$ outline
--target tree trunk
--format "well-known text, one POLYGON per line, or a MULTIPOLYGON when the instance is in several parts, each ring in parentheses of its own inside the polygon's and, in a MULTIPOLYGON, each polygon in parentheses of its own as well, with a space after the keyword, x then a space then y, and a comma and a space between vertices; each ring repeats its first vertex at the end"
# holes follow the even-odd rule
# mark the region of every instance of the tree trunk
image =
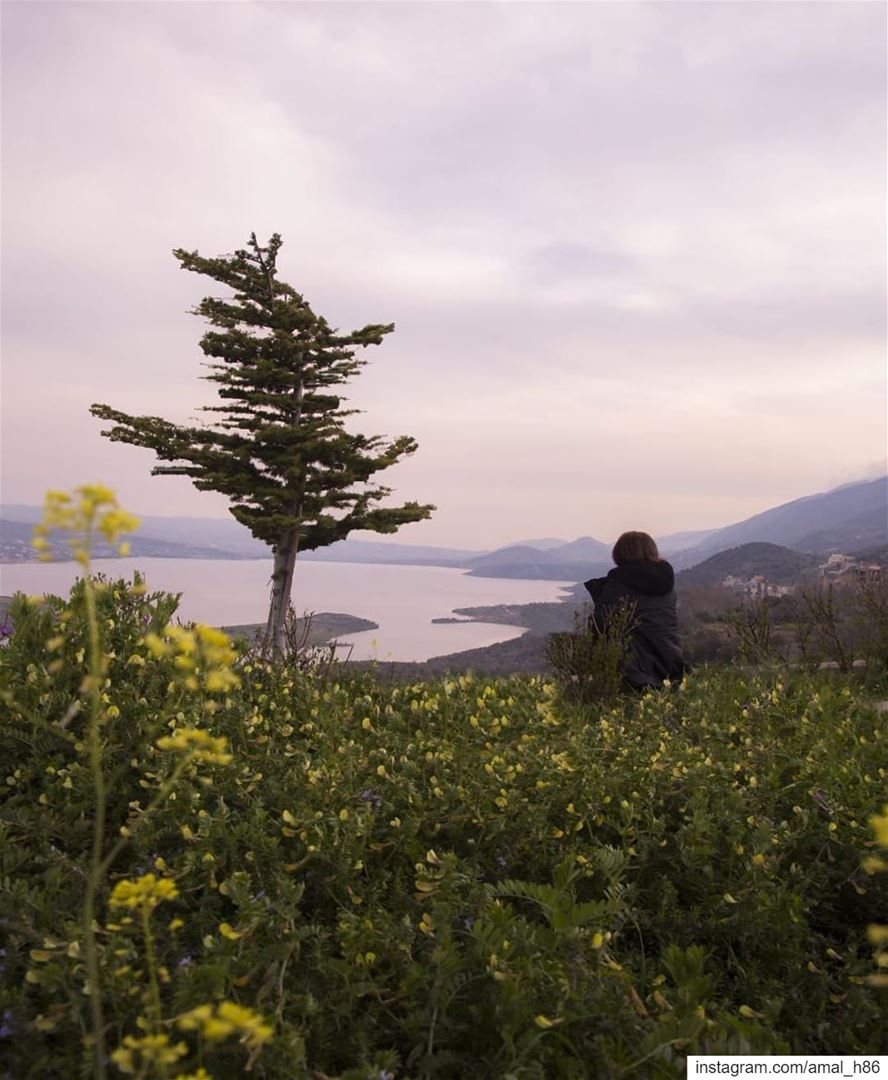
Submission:
POLYGON ((275 548, 270 607, 264 640, 264 647, 271 647, 272 655, 275 659, 281 659, 285 652, 285 623, 289 606, 295 562, 298 546, 298 532, 294 529, 290 529, 275 548))
MULTIPOLYGON (((271 602, 264 640, 264 649, 271 645, 272 657, 279 660, 285 656, 285 625, 290 602, 295 562, 298 551, 299 533, 294 527, 285 533, 282 542, 275 548, 271 602)), ((266 272, 269 305, 273 309, 275 301, 274 267, 265 263, 254 232, 251 238, 255 246, 260 267, 266 272)), ((295 392, 296 406, 294 412, 293 421, 297 426, 301 420, 304 395, 304 384, 300 368, 300 376, 295 392)), ((302 518, 302 493, 297 504, 293 509, 297 517, 302 518)))

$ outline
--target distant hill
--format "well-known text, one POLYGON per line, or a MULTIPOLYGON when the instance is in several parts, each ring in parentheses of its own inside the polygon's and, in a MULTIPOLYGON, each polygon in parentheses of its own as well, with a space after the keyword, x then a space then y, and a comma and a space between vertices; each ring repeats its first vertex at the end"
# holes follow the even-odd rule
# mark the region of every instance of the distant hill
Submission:
POLYGON ((877 564, 888 567, 888 542, 872 548, 867 548, 855 553, 856 558, 862 563, 869 564, 877 564))
POLYGON ((828 492, 797 499, 711 533, 703 542, 677 553, 672 559, 677 568, 686 568, 700 563, 711 554, 751 542, 768 542, 796 550, 824 554, 839 550, 850 554, 888 542, 888 476, 874 480, 846 485, 828 492))
POLYGON ((546 537, 547 538, 527 539, 523 539, 515 542, 515 546, 522 546, 531 547, 535 549, 545 551, 561 547, 569 542, 563 539, 546 537))
POLYGON ((794 545, 800 550, 814 551, 828 553, 839 551, 850 554, 856 554, 880 546, 884 546, 888 540, 888 527, 886 527, 886 512, 884 508, 877 506, 842 523, 812 533, 804 537, 794 545))
MULTIPOLYGON (((269 555, 269 549, 264 543, 255 539, 246 528, 240 525, 232 518, 222 518, 168 517, 136 514, 140 520, 140 528, 131 539, 150 537, 155 541, 207 548, 213 550, 215 558, 262 558, 269 555)), ((43 510, 39 507, 4 503, 0 508, 0 520, 5 528, 8 523, 17 522, 31 525, 41 521, 43 510)))
MULTIPOLYGON (((138 533, 129 538, 131 556, 191 559, 241 558, 245 556, 198 544, 187 544, 155 538, 138 533)), ((9 562, 34 561, 37 552, 32 548, 33 526, 24 522, 0 519, 0 559, 9 562)), ((50 545, 49 552, 53 559, 61 561, 71 559, 71 550, 66 537, 52 532, 48 538, 50 545)), ((111 545, 97 537, 93 543, 93 557, 98 558, 119 558, 118 545, 111 545)))
MULTIPOLYGON (((803 552, 824 555, 836 551, 854 554, 888 544, 888 476, 791 501, 721 529, 678 532, 661 538, 658 543, 678 571, 698 565, 716 553, 751 543, 767 543, 803 552)), ((610 545, 586 535, 568 543, 548 536, 488 551, 403 544, 393 540, 348 539, 318 550, 301 554, 299 558, 312 561, 335 561, 459 567, 476 576, 578 581, 601 575, 611 566, 610 545)), ((216 519, 145 516, 131 543, 134 555, 202 558, 269 558, 269 548, 231 518, 216 519), (170 545, 184 545, 185 551, 170 545)), ((0 505, 0 558, 22 559, 30 556, 20 543, 14 523, 30 525, 41 519, 41 509, 33 506, 0 505)))
POLYGON ((534 562, 498 564, 487 565, 475 568, 469 572, 469 576, 520 579, 552 580, 570 582, 582 582, 593 577, 603 576, 611 566, 611 562, 592 563, 588 562, 570 563, 536 561, 534 562))
POLYGON ((605 572, 610 565, 610 546, 592 537, 581 537, 574 541, 544 550, 535 549, 528 544, 504 547, 474 559, 469 560, 464 564, 473 576, 503 577, 508 578, 581 581, 605 572))
POLYGON ((762 575, 770 582, 777 584, 794 584, 808 572, 815 569, 821 561, 819 557, 798 552, 779 545, 763 542, 751 542, 718 553, 691 568, 679 572, 676 577, 677 585, 715 586, 729 575, 744 578, 762 575))
POLYGON ((464 561, 463 565, 470 570, 480 570, 532 563, 546 564, 551 561, 550 557, 551 553, 541 551, 528 545, 512 545, 464 561))
POLYGON ((658 548, 662 555, 668 556, 674 553, 697 547, 703 543, 718 530, 692 530, 675 533, 656 538, 658 548))
MULTIPOLYGON (((138 531, 130 537, 131 553, 136 556, 153 557, 237 559, 272 557, 269 546, 253 537, 249 530, 231 518, 223 519, 138 515, 141 523, 138 531)), ((459 566, 482 551, 348 539, 318 550, 300 554, 302 560, 459 566)), ((0 557, 20 559, 34 556, 29 554, 32 525, 42 520, 42 509, 38 507, 6 504, 0 507, 0 557)), ((114 557, 116 550, 109 547, 100 551, 97 545, 96 554, 100 557, 114 557)), ((531 555, 539 554, 535 548, 527 548, 531 555)))
POLYGON ((353 562, 378 564, 429 565, 456 567, 464 567, 468 558, 483 557, 483 553, 476 551, 429 546, 347 539, 316 550, 301 553, 298 558, 311 561, 353 562))
POLYGON ((587 560, 597 563, 604 562, 610 563, 612 546, 604 543, 592 537, 584 536, 547 553, 556 561, 560 563, 575 563, 587 560))

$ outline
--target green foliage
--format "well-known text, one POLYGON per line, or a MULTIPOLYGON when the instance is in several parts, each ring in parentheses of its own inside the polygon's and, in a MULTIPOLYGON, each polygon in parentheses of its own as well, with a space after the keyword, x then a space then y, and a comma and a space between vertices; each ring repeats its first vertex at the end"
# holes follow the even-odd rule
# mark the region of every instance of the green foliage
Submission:
POLYGON ((263 249, 253 233, 248 248, 214 259, 177 248, 174 254, 183 269, 206 276, 233 291, 227 299, 205 297, 194 311, 214 327, 201 338, 201 349, 210 358, 208 380, 218 385, 219 403, 202 407, 214 416, 213 424, 185 427, 154 416, 132 416, 104 404, 92 404, 91 414, 112 424, 102 433, 113 440, 151 449, 162 463, 152 473, 189 476, 199 490, 216 490, 230 499, 232 515, 275 550, 275 566, 269 625, 276 652, 283 653, 283 625, 289 601, 296 552, 329 545, 357 529, 391 533, 403 524, 427 518, 435 507, 409 502, 399 507, 378 507, 392 490, 372 482, 374 476, 417 450, 415 439, 404 435, 387 443, 382 437, 349 433, 344 422, 355 411, 342 408, 338 387, 358 373, 363 363, 355 351, 382 341, 395 325, 369 325, 345 335, 329 326, 291 286, 277 279, 277 255, 283 240, 275 233, 263 249))
MULTIPOLYGON (((886 721, 849 680, 794 671, 783 676, 702 670, 671 693, 616 698, 610 703, 564 702, 548 680, 458 678, 395 686, 333 668, 322 676, 242 655, 235 667, 240 682, 211 693, 201 669, 182 667, 182 653, 158 641, 176 598, 134 593, 132 582, 104 582, 96 594, 104 660, 101 737, 107 777, 107 836, 125 841, 99 891, 96 920, 107 1043, 117 1065, 139 1060, 140 1023, 162 1014, 171 1042, 184 1045, 179 1063, 145 1065, 143 1075, 251 1076, 291 1080, 448 1077, 681 1077, 686 1053, 876 1053, 888 1019, 888 994, 865 983, 873 968, 866 928, 887 910, 888 877, 861 870, 860 857, 874 847, 868 822, 884 803, 888 760, 886 721), (174 791, 145 816, 173 768, 162 737, 180 741, 198 729, 228 745, 211 766, 182 767, 174 791), (245 1008, 235 1036, 215 1041, 206 1035, 226 1004, 245 1008), (250 1043, 260 1017, 274 1029, 270 1041, 250 1043), (195 1008, 212 1010, 201 1037, 195 1008), (156 890, 157 907, 137 907, 156 890)), ((0 1071, 43 1080, 89 1075, 89 1010, 79 914, 90 866, 95 796, 85 750, 87 711, 70 709, 84 676, 82 596, 15 603, 16 633, 0 655, 3 804, 0 816, 0 915, 5 935, 0 1010, 0 1071)))
POLYGON ((802 553, 780 545, 766 542, 749 542, 719 552, 690 568, 680 572, 677 579, 678 588, 689 586, 717 586, 728 574, 743 578, 762 575, 771 583, 791 584, 796 582, 806 574, 815 572, 820 560, 818 556, 802 553))
POLYGON ((202 409, 220 415, 215 425, 186 428, 155 417, 133 417, 96 403, 90 412, 114 425, 104 433, 113 440, 151 448, 161 460, 174 463, 155 467, 153 473, 189 475, 200 490, 216 490, 231 498, 233 517, 249 527, 253 535, 275 547, 290 528, 298 530, 301 551, 329 544, 356 528, 392 531, 400 524, 427 516, 431 508, 410 503, 399 510, 373 511, 372 505, 391 491, 361 486, 375 473, 416 450, 416 441, 406 435, 385 446, 381 438, 347 434, 343 421, 353 412, 342 408, 335 387, 357 374, 364 362, 355 356, 356 349, 379 343, 395 326, 374 324, 344 335, 330 327, 293 288, 277 279, 276 260, 282 241, 276 233, 263 249, 253 235, 248 248, 214 259, 180 249, 173 252, 183 269, 207 276, 235 292, 229 299, 206 297, 194 311, 218 329, 207 331, 201 340, 202 351, 210 358, 208 380, 218 385, 221 402, 202 409))
POLYGON ((586 703, 613 701, 625 688, 624 667, 630 648, 631 631, 637 622, 633 606, 622 604, 615 607, 602 627, 598 626, 591 617, 582 622, 582 617, 577 617, 574 633, 553 633, 547 642, 546 657, 555 673, 565 700, 586 703))

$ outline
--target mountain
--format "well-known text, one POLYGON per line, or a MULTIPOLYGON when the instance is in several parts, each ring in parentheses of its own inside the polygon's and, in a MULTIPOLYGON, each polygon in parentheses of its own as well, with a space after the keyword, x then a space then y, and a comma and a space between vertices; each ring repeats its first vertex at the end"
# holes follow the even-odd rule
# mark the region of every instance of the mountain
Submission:
MULTIPOLYGON (((193 544, 178 543, 135 533, 130 540, 130 555, 143 558, 154 557, 188 559, 238 558, 242 556, 222 552, 217 548, 193 544)), ((20 562, 33 561, 37 556, 32 546, 33 526, 25 522, 0 519, 0 560, 7 562, 20 562)), ((53 531, 48 538, 50 544, 49 553, 53 559, 62 561, 71 559, 71 550, 67 538, 53 531)), ((118 545, 111 545, 97 537, 93 540, 92 553, 95 558, 118 558, 118 545)))
MULTIPOLYGON (((141 518, 139 530, 130 537, 132 555, 140 556, 199 558, 270 558, 270 549, 265 543, 254 538, 249 530, 231 518, 223 519, 137 515, 141 518)), ((348 539, 318 550, 299 554, 304 560, 459 566, 483 552, 472 550, 348 539)), ((20 559, 34 557, 30 550, 31 526, 42 519, 42 508, 15 504, 5 504, 0 507, 0 557, 20 559), (15 551, 9 546, 15 541, 15 551)), ((110 547, 106 554, 115 555, 110 547)))
POLYGON ((869 511, 854 517, 843 523, 819 530, 804 537, 794 545, 798 549, 827 553, 839 551, 856 554, 874 547, 883 546, 888 542, 888 532, 885 511, 880 507, 876 507, 869 511))
POLYGON ((605 575, 612 565, 610 562, 589 563, 545 562, 541 561, 482 566, 469 571, 469 576, 519 579, 546 580, 569 582, 582 582, 591 578, 605 575))
MULTIPOLYGON (((678 571, 700 564, 714 554, 751 543, 767 543, 819 555, 837 551, 851 554, 888 544, 888 476, 874 480, 845 485, 831 491, 797 499, 721 529, 686 531, 665 536, 657 543, 678 571)), ((351 538, 299 557, 307 560, 459 567, 476 576, 579 581, 603 574, 611 565, 609 545, 587 536, 568 542, 549 537, 529 540, 487 552, 351 538)), ((193 558, 269 558, 269 548, 233 519, 144 516, 139 532, 131 539, 133 554, 193 558)), ((26 542, 18 536, 17 526, 37 523, 43 513, 38 506, 4 505, 0 507, 0 558, 22 559, 32 557, 26 542)))
POLYGON ((465 567, 469 569, 471 576, 481 576, 507 578, 582 581, 606 571, 610 564, 610 547, 591 537, 583 537, 548 550, 538 550, 527 544, 507 546, 466 562, 465 567))
POLYGON ((464 566, 468 558, 484 558, 484 553, 470 550, 349 539, 335 542, 327 547, 299 554, 300 559, 319 561, 332 561, 413 565, 464 566))
MULTIPOLYGON (((140 520, 139 530, 129 538, 135 552, 136 538, 211 549, 213 554, 202 557, 228 558, 233 557, 262 558, 270 554, 267 545, 255 539, 246 528, 240 525, 232 518, 223 519, 207 518, 137 515, 140 520)), ((13 504, 3 504, 0 508, 0 516, 4 529, 8 523, 24 523, 32 525, 40 521, 44 512, 41 507, 13 504)))
POLYGON ((549 552, 554 561, 564 563, 581 562, 587 560, 594 562, 610 562, 612 545, 606 544, 592 537, 584 536, 549 552))
POLYGON ((464 561, 464 566, 470 569, 486 569, 533 562, 544 564, 550 562, 550 552, 544 552, 527 545, 511 545, 464 561))
MULTIPOLYGON (((747 576, 761 573, 778 583, 804 569, 810 563, 794 561, 792 556, 776 556, 773 549, 822 555, 837 551, 853 554, 888 544, 888 477, 838 487, 831 491, 797 499, 721 529, 686 531, 665 536, 657 543, 678 571, 696 566, 718 553, 754 545, 741 557, 731 556, 725 565, 717 564, 712 569, 718 580, 729 574, 747 576)), ((610 546, 588 536, 574 541, 536 551, 530 542, 498 549, 466 564, 473 576, 486 576, 581 581, 605 573, 611 564, 610 546)))
POLYGON ((659 552, 664 555, 669 555, 702 545, 706 539, 713 535, 717 530, 692 530, 675 533, 656 539, 659 552))
POLYGON ((531 539, 527 539, 516 541, 514 546, 518 546, 531 547, 542 551, 546 551, 563 546, 568 542, 563 539, 547 537, 545 538, 531 539))
POLYGON ((767 542, 795 549, 823 554, 838 550, 851 554, 856 551, 877 546, 888 541, 888 476, 848 485, 826 492, 793 500, 732 525, 713 531, 704 541, 677 553, 672 559, 677 569, 696 565, 713 553, 751 542, 767 542))
POLYGON ((765 542, 751 542, 715 554, 696 565, 677 574, 676 581, 679 586, 684 585, 715 586, 729 575, 744 578, 762 575, 770 582, 777 584, 793 584, 810 571, 816 568, 821 560, 818 556, 801 553, 779 545, 765 542))

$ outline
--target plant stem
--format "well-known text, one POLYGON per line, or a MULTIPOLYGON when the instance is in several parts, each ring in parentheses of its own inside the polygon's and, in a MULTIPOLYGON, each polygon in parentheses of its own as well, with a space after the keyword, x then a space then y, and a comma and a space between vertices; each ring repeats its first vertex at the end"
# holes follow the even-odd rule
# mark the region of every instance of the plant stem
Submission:
POLYGON ((153 800, 141 815, 128 829, 127 834, 119 838, 101 862, 99 869, 102 876, 106 873, 125 845, 131 840, 135 833, 153 814, 167 798, 184 770, 191 761, 194 754, 189 753, 179 762, 173 771, 158 791, 153 800))
POLYGON ((83 928, 85 957, 89 988, 93 1035, 95 1074, 96 1080, 106 1080, 104 1021, 95 930, 96 900, 104 873, 102 858, 104 843, 106 800, 102 762, 101 734, 100 730, 101 708, 100 690, 102 673, 101 647, 94 591, 87 569, 84 578, 84 595, 87 619, 89 659, 88 692, 88 744, 90 769, 95 793, 95 811, 92 850, 88 880, 83 905, 83 928))

